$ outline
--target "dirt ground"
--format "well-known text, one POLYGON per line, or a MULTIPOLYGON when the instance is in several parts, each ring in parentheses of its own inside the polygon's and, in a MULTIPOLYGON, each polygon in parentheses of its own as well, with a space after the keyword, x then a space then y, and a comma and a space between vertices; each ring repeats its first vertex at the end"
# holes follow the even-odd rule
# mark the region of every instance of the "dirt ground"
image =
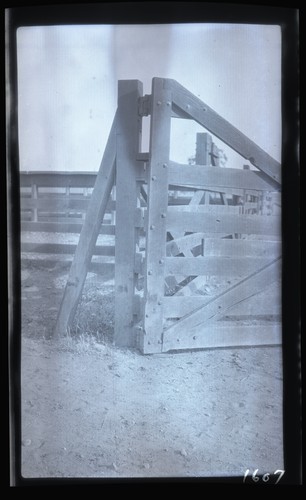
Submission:
POLYGON ((272 473, 283 468, 282 417, 282 367, 280 347, 271 347, 215 349, 144 356, 135 350, 117 348, 112 345, 114 314, 114 284, 110 277, 106 282, 92 274, 88 276, 71 335, 59 341, 52 340, 49 336, 54 326, 69 269, 65 262, 49 263, 42 260, 22 262, 22 473, 24 477, 100 477, 98 478, 243 476, 246 470, 272 473))

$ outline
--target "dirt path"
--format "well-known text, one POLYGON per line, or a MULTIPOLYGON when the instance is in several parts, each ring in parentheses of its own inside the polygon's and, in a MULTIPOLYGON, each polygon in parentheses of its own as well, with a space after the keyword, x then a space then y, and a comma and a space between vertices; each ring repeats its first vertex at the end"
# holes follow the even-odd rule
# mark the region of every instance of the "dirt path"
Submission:
POLYGON ((36 264, 23 266, 22 277, 22 471, 24 477, 176 477, 244 475, 246 469, 272 473, 283 468, 282 451, 282 377, 281 347, 221 349, 143 356, 136 351, 116 348, 111 344, 113 313, 113 286, 111 281, 103 284, 96 278, 89 279, 77 320, 79 328, 87 321, 83 334, 77 338, 68 338, 58 342, 48 341, 48 334, 54 324, 64 286, 67 269, 59 264, 51 268, 36 264))

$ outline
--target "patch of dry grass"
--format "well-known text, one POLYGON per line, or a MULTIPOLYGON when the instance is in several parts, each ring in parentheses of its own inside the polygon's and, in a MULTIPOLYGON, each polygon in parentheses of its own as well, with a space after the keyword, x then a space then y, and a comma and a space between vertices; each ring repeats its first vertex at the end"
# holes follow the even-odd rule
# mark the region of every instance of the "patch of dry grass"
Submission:
POLYGON ((76 338, 79 342, 89 344, 93 341, 103 344, 108 343, 112 343, 114 332, 114 292, 113 287, 105 286, 98 284, 85 284, 84 290, 69 332, 70 338, 76 338))

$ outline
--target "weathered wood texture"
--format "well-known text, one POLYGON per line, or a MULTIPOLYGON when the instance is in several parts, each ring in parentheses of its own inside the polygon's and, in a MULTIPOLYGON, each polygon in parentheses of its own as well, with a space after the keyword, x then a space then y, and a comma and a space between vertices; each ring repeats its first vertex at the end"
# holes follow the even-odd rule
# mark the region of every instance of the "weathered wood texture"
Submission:
POLYGON ((177 212, 168 210, 167 229, 170 231, 174 230, 181 231, 215 233, 221 233, 230 234, 235 233, 246 234, 279 235, 281 230, 281 221, 279 216, 242 215, 220 214, 216 215, 208 213, 198 213, 180 212, 178 217, 177 212))
POLYGON ((167 257, 165 263, 165 271, 166 275, 171 274, 180 274, 186 276, 193 276, 204 275, 238 277, 243 277, 254 272, 261 267, 265 266, 271 261, 271 257, 231 257, 227 256, 223 257, 217 257, 190 257, 167 257))
POLYGON ((164 264, 166 252, 166 228, 168 197, 168 168, 170 149, 171 99, 171 93, 164 88, 164 79, 154 78, 152 85, 152 101, 150 143, 150 153, 148 187, 148 200, 146 242, 145 277, 145 302, 143 328, 140 338, 140 346, 143 352, 161 352, 162 346, 163 314, 164 276, 164 264))
POLYGON ((116 145, 117 152, 116 159, 116 194, 117 198, 116 213, 115 288, 115 344, 119 346, 134 346, 136 341, 136 334, 134 326, 134 300, 136 277, 135 273, 136 225, 135 211, 137 206, 137 175, 141 168, 141 163, 135 159, 140 150, 141 138, 141 118, 138 114, 138 100, 142 95, 142 83, 136 80, 123 80, 118 82, 118 99, 116 145))
MULTIPOLYGON (((250 297, 234 305, 226 312, 226 316, 232 317, 239 316, 271 316, 281 315, 281 284, 278 282, 274 282, 265 290, 256 295, 250 297)), ((197 294, 189 297, 183 296, 172 296, 164 298, 164 318, 180 318, 201 307, 203 307, 211 301, 211 296, 197 294)))
MULTIPOLYGON (((77 248, 77 244, 67 244, 47 243, 43 243, 21 242, 21 252, 30 253, 37 253, 60 254, 74 254, 77 248)), ((98 245, 93 248, 93 255, 108 256, 115 256, 115 246, 106 246, 98 245)))
POLYGON ((196 185, 199 189, 215 189, 219 192, 224 188, 248 189, 256 191, 273 191, 279 188, 264 173, 255 171, 230 168, 218 168, 210 166, 180 164, 175 162, 171 161, 169 167, 169 184, 187 186, 192 186, 196 185))
POLYGON ((200 324, 204 328, 213 322, 217 321, 228 312, 227 311, 235 305, 261 292, 275 281, 281 276, 281 259, 278 258, 253 273, 210 300, 208 303, 183 317, 182 319, 164 331, 164 341, 172 336, 181 337, 184 333, 188 331, 188 335, 196 335, 200 324))
POLYGON ((280 164, 246 136, 236 128, 219 115, 210 107, 174 80, 169 79, 165 82, 167 86, 172 92, 174 107, 174 111, 181 110, 192 118, 246 159, 278 184, 281 184, 281 169, 280 164))
MULTIPOLYGON (((83 226, 83 222, 78 222, 78 218, 74 223, 72 220, 68 222, 45 222, 37 221, 39 222, 27 221, 21 221, 21 231, 38 232, 68 233, 79 234, 81 231, 83 226)), ((110 224, 102 224, 99 229, 99 234, 111 235, 115 235, 115 226, 110 224)))
POLYGON ((88 208, 78 244, 70 270, 68 279, 61 304, 54 332, 55 337, 65 335, 74 316, 75 311, 80 298, 96 242, 100 229, 111 190, 114 183, 115 171, 116 145, 116 116, 115 116, 98 174, 88 208))
MULTIPOLYGON (((89 203, 90 197, 80 196, 71 196, 73 195, 63 197, 57 196, 59 197, 45 195, 38 198, 21 198, 20 202, 21 210, 39 210, 42 212, 58 212, 70 210, 76 211, 78 210, 82 211, 86 211, 88 207, 89 203)), ((106 211, 110 212, 115 209, 116 205, 114 201, 110 200, 107 205, 106 211)))
POLYGON ((209 327, 198 326, 193 328, 192 332, 187 328, 183 335, 178 335, 171 337, 165 334, 163 342, 163 352, 182 349, 206 348, 229 347, 254 346, 273 345, 281 345, 282 341, 282 330, 281 323, 250 325, 245 326, 239 325, 227 324, 224 322, 221 324, 214 324, 209 327))

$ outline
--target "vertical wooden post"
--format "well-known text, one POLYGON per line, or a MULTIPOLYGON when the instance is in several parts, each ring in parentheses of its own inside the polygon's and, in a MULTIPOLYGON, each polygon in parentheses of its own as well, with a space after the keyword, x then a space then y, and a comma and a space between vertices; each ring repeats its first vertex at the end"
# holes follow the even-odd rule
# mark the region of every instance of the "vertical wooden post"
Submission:
MULTIPOLYGON (((114 225, 116 224, 116 210, 114 209, 112 209, 111 214, 111 224, 114 225)), ((111 199, 114 203, 116 200, 116 186, 113 186, 113 188, 111 194, 111 199)))
MULTIPOLYGON (((37 204, 38 194, 38 189, 37 184, 32 184, 32 198, 37 204)), ((34 209, 33 207, 32 218, 32 220, 35 222, 39 221, 38 220, 38 212, 37 205, 34 209)))
POLYGON ((212 138, 210 134, 206 133, 197 133, 196 138, 196 164, 201 165, 207 166, 211 166, 211 160, 212 142, 212 138))
POLYGON ((135 220, 135 215, 137 204, 137 192, 136 173, 141 167, 141 162, 135 160, 141 143, 141 129, 142 119, 138 113, 138 101, 142 94, 142 83, 136 80, 118 81, 118 106, 116 176, 116 233, 115 256, 115 344, 119 346, 135 346, 136 334, 134 324, 134 299, 136 279, 135 268, 136 237, 135 220))
MULTIPOLYGON (((65 193, 65 198, 67 202, 67 206, 69 206, 70 187, 68 186, 66 186, 65 193)), ((69 218, 70 213, 68 209, 65 213, 65 217, 69 218)), ((82 216, 83 220, 85 217, 85 213, 83 213, 82 216)))
POLYGON ((112 187, 114 182, 115 172, 116 142, 116 117, 115 117, 106 146, 91 198, 90 199, 85 219, 80 236, 79 241, 70 270, 63 298, 61 304, 54 332, 54 336, 60 336, 65 335, 73 319, 76 308, 80 298, 95 245, 112 187))
POLYGON ((165 88, 165 80, 158 78, 154 78, 152 84, 152 100, 150 146, 149 176, 148 181, 148 202, 146 230, 145 288, 144 299, 144 311, 143 330, 140 336, 140 347, 144 353, 152 353, 161 352, 162 348, 163 324, 163 303, 165 282, 164 281, 164 265, 166 254, 166 229, 168 198, 168 166, 170 150, 170 135, 172 100, 171 90, 165 88))

